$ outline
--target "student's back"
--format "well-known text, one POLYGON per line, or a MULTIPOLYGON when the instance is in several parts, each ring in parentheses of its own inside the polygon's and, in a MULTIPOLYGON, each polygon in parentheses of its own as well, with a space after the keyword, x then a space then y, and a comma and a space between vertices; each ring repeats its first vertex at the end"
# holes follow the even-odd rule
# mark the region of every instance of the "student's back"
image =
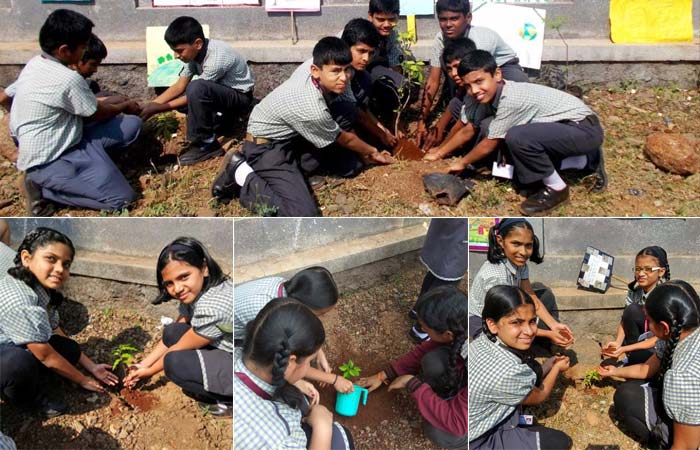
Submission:
POLYGON ((0 242, 0 279, 6 275, 8 269, 14 266, 14 260, 16 253, 14 250, 2 242, 0 242))

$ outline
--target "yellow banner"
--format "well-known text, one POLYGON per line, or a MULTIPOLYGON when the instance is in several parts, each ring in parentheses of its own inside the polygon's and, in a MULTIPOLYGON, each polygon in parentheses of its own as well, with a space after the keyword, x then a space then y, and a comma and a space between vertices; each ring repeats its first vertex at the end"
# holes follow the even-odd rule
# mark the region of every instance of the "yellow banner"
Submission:
POLYGON ((693 37, 692 4, 694 0, 611 0, 610 7, 611 40, 616 43, 644 43, 683 42, 692 41, 693 37))

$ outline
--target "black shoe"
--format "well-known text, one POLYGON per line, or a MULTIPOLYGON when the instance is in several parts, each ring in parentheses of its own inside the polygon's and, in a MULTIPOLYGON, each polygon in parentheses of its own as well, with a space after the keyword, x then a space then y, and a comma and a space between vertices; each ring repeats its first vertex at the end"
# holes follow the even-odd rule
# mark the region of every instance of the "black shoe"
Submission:
POLYGON ((239 197, 241 187, 235 182, 235 173, 239 166, 246 161, 241 155, 231 149, 226 155, 222 165, 222 168, 218 174, 212 186, 212 195, 220 201, 227 204, 231 199, 239 197))
POLYGON ((198 402, 198 406, 203 412, 211 414, 217 417, 232 417, 232 403, 222 402, 218 402, 214 404, 202 402, 198 402))
POLYGON ((592 161, 591 167, 592 173, 590 176, 592 177, 594 181, 592 186, 589 190, 589 192, 596 193, 601 193, 605 191, 607 187, 608 183, 608 179, 607 174, 605 169, 603 148, 601 146, 598 150, 598 156, 597 160, 592 161))
POLYGON ((37 399, 36 410, 41 417, 47 419, 61 415, 65 413, 67 409, 67 405, 63 401, 59 400, 50 400, 47 396, 43 395, 37 399))
POLYGON ((182 166, 191 165, 196 163, 205 161, 212 158, 224 155, 224 152, 218 140, 214 139, 214 141, 210 143, 191 143, 187 149, 179 155, 179 161, 182 166))
POLYGON ((56 211, 56 207, 54 203, 42 197, 41 188, 39 185, 29 179, 25 173, 23 184, 23 193, 25 197, 27 211, 30 216, 39 217, 51 217, 56 211))
POLYGON ((424 332, 418 323, 416 321, 408 333, 411 338, 415 343, 419 344, 429 339, 428 334, 424 332))
POLYGON ((521 203, 519 209, 522 214, 526 216, 535 216, 542 215, 568 202, 570 197, 568 185, 562 191, 557 191, 545 186, 543 189, 529 197, 525 201, 521 203))

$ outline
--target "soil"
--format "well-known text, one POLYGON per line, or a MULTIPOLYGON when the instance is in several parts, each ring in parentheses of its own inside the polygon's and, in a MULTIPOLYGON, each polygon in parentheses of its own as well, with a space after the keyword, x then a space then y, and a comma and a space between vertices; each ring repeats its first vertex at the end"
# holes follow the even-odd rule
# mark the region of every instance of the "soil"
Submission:
POLYGON ((402 160, 421 160, 425 154, 414 142, 410 140, 402 137, 394 148, 392 153, 397 159, 402 160))
MULTIPOLYGON (((659 132, 673 132, 697 138, 697 113, 700 108, 700 91, 666 87, 636 87, 622 82, 619 88, 593 88, 584 92, 584 99, 599 115, 606 133, 605 150, 606 166, 610 181, 607 191, 600 194, 588 193, 591 183, 580 174, 566 172, 562 174, 571 187, 571 202, 549 214, 563 216, 700 216, 700 202, 697 193, 700 188, 700 174, 685 177, 664 172, 656 167, 644 154, 645 136, 659 132)), ((466 173, 476 184, 475 190, 455 207, 439 205, 424 191, 421 176, 427 173, 446 170, 451 160, 433 162, 405 161, 389 166, 373 166, 351 180, 327 176, 325 186, 314 192, 323 215, 332 216, 470 216, 519 215, 518 204, 524 199, 509 182, 494 178, 484 173, 466 173)), ((110 213, 72 208, 59 209, 57 216, 112 215, 151 216, 250 216, 250 212, 234 201, 227 205, 218 205, 210 195, 211 184, 219 171, 223 156, 185 168, 178 165, 176 155, 184 145, 184 120, 180 116, 181 130, 173 141, 163 143, 145 135, 124 155, 117 157, 117 162, 140 197, 130 210, 110 213)), ((8 117, 5 113, 0 121, 0 216, 25 215, 23 200, 18 185, 20 177, 13 165, 16 150, 8 134, 8 117)), ((239 150, 245 126, 244 121, 238 121, 232 138, 221 139, 225 149, 239 150)), ((409 110, 405 117, 415 117, 415 111, 409 110)), ((261 86, 256 95, 265 95, 261 86)))
MULTIPOLYGON (((230 450, 232 440, 232 423, 230 419, 220 419, 200 410, 196 402, 183 394, 180 388, 165 378, 162 373, 139 385, 137 390, 120 389, 119 397, 114 393, 93 393, 52 374, 49 396, 62 399, 68 404, 68 413, 46 420, 20 412, 11 405, 3 402, 0 410, 0 420, 2 432, 12 437, 20 449, 116 450, 121 449, 147 450, 180 449, 230 450)), ((138 361, 154 348, 161 336, 160 315, 172 310, 172 304, 159 308, 133 300, 139 289, 120 289, 115 285, 113 289, 101 290, 95 289, 94 294, 81 296, 79 301, 68 299, 60 308, 61 317, 67 333, 81 345, 82 350, 96 362, 112 364, 113 360, 112 351, 122 344, 130 344, 144 350, 135 355, 138 361)), ((82 288, 73 291, 90 291, 82 288)))

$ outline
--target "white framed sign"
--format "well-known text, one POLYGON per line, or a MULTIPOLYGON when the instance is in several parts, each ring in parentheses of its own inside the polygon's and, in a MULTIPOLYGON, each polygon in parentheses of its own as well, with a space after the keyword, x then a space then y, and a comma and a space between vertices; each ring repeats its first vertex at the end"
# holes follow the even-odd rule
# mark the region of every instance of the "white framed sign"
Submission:
POLYGON ((320 11, 321 4, 320 0, 265 0, 265 8, 267 12, 316 12, 320 11))
POLYGON ((152 7, 211 7, 234 6, 248 5, 253 6, 260 6, 259 0, 152 0, 152 7))

